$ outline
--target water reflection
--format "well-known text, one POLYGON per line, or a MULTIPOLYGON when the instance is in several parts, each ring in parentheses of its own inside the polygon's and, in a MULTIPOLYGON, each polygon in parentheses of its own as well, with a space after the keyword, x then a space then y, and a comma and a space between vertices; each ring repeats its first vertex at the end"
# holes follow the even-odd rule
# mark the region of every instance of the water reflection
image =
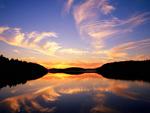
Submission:
POLYGON ((150 113, 149 104, 150 106, 150 84, 145 82, 139 81, 131 81, 111 80, 104 78, 98 74, 94 74, 90 73, 91 74, 83 74, 75 76, 64 74, 49 74, 41 78, 36 80, 30 81, 23 85, 18 85, 15 87, 10 88, 8 87, 2 88, 0 91, 0 109, 2 113, 9 112, 22 112, 20 113, 27 112, 31 112, 36 113, 40 112, 53 113, 106 113, 132 113, 130 112, 137 113, 150 113))

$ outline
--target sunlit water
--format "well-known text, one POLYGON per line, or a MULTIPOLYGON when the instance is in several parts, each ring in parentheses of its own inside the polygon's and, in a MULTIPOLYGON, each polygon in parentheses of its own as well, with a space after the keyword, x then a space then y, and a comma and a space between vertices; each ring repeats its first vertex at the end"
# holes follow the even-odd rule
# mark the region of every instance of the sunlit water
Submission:
POLYGON ((32 113, 30 112, 37 113, 41 112, 50 113, 150 113, 150 84, 142 81, 131 81, 113 80, 104 78, 100 75, 92 73, 94 74, 69 75, 63 74, 49 74, 39 79, 35 80, 29 81, 25 84, 21 84, 14 87, 5 87, 0 90, 0 112, 3 113, 10 112, 14 112, 25 113, 23 112, 32 113))

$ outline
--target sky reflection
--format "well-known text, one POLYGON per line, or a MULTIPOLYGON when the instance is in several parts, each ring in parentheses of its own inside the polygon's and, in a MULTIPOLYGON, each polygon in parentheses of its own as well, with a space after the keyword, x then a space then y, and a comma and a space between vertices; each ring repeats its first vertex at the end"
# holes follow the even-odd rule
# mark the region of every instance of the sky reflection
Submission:
POLYGON ((79 112, 88 113, 98 113, 96 112, 105 113, 126 113, 131 112, 142 113, 140 112, 146 113, 150 112, 149 108, 150 102, 150 84, 145 82, 139 81, 130 81, 112 80, 104 78, 98 74, 94 74, 91 73, 89 74, 74 75, 74 76, 64 74, 64 75, 49 74, 41 78, 36 80, 30 81, 23 85, 18 85, 15 87, 10 88, 8 87, 2 88, 0 91, 0 108, 2 113, 9 112, 28 112, 26 113, 35 112, 43 112, 52 113, 50 112, 59 113, 65 113, 69 112, 74 113, 81 113, 79 112))

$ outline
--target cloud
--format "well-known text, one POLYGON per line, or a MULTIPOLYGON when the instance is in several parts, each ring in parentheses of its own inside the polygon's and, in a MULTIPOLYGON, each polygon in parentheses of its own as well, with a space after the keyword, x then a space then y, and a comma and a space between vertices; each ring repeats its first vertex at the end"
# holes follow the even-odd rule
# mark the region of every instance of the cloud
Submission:
POLYGON ((135 50, 140 49, 142 49, 146 47, 150 47, 150 38, 146 38, 148 39, 145 39, 137 41, 133 41, 118 45, 117 47, 112 48, 112 51, 123 51, 135 49, 135 50))
POLYGON ((96 15, 93 10, 94 5, 95 7, 95 2, 90 1, 92 0, 88 0, 83 3, 75 7, 73 15, 74 15, 74 18, 76 22, 76 24, 80 24, 81 22, 85 20, 93 17, 96 16, 96 15))
POLYGON ((58 43, 54 42, 46 42, 42 47, 42 49, 51 53, 55 53, 57 50, 61 48, 60 44, 59 46, 58 43))
POLYGON ((150 59, 150 54, 145 54, 147 55, 143 54, 138 54, 140 55, 134 55, 130 56, 130 59, 135 60, 146 60, 150 59))
POLYGON ((64 7, 64 12, 69 13, 74 1, 75 0, 67 0, 64 7))
POLYGON ((54 32, 45 32, 39 33, 35 32, 31 32, 30 34, 29 32, 29 38, 34 40, 31 40, 35 43, 37 43, 44 39, 46 37, 53 37, 57 38, 58 37, 56 33, 54 32))
POLYGON ((25 34, 21 32, 20 28, 9 28, 6 30, 4 31, 6 32, 0 33, 0 40, 1 40, 12 45, 17 45, 15 46, 21 45, 23 40, 24 40, 25 36, 25 34))
POLYGON ((107 14, 111 13, 114 9, 115 10, 114 6, 110 5, 108 1, 109 0, 101 0, 101 3, 100 4, 102 13, 107 14))
POLYGON ((0 27, 0 34, 4 32, 10 28, 8 27, 0 27))
POLYGON ((115 8, 111 5, 109 4, 108 0, 87 0, 82 3, 76 6, 73 13, 75 21, 76 21, 76 24, 81 24, 83 21, 91 19, 95 19, 95 17, 98 17, 99 11, 99 9, 101 13, 106 15, 107 14, 111 13, 115 8))
POLYGON ((20 51, 16 49, 14 49, 13 52, 18 54, 20 51))
POLYGON ((120 44, 110 49, 101 51, 98 51, 94 54, 105 55, 106 59, 117 60, 128 60, 132 59, 137 60, 150 58, 146 55, 144 55, 143 50, 145 51, 149 51, 150 45, 150 38, 145 39, 136 41, 132 41, 120 44), (138 55, 134 54, 136 55, 130 55, 129 52, 132 51, 132 53, 136 51, 138 51, 138 55))
POLYGON ((61 53, 66 54, 71 54, 82 55, 87 53, 89 52, 84 50, 73 48, 64 48, 58 51, 61 53))
POLYGON ((94 47, 97 48, 97 45, 102 45, 99 47, 103 47, 104 45, 104 41, 108 40, 107 39, 115 37, 120 35, 124 33, 132 32, 134 29, 136 27, 142 24, 146 21, 150 19, 149 14, 150 16, 150 13, 140 13, 142 14, 135 15, 130 17, 130 18, 123 20, 117 18, 113 18, 108 20, 100 20, 89 24, 85 24, 80 26, 80 34, 85 37, 88 37, 92 39, 94 43, 93 44, 94 47))
MULTIPOLYGON (((83 55, 87 54, 88 52, 87 50, 83 50, 75 48, 65 48, 61 45, 58 43, 54 41, 51 40, 59 37, 58 36, 57 33, 53 32, 38 32, 34 31, 30 32, 21 32, 23 31, 19 28, 9 28, 8 26, 7 30, 5 27, 1 27, 6 30, 4 31, 6 32, 0 33, 0 40, 6 42, 8 44, 18 47, 26 48, 27 49, 34 50, 43 54, 43 55, 47 55, 53 57, 51 56, 57 57, 57 61, 59 59, 63 60, 66 59, 76 59, 83 55), (60 54, 61 56, 61 57, 59 56, 60 54), (69 56, 72 55, 72 57, 69 56)), ((14 50, 13 51, 13 52, 21 54, 21 52, 14 50)), ((34 59, 29 59, 28 57, 28 60, 32 60, 34 59)))
POLYGON ((94 49, 103 49, 101 48, 105 47, 105 41, 109 40, 108 39, 116 37, 122 34, 129 33, 133 31, 134 31, 135 28, 147 21, 150 20, 150 13, 148 12, 144 12, 139 14, 135 14, 123 19, 119 18, 116 16, 114 16, 112 12, 115 10, 117 10, 117 7, 113 7, 115 6, 108 0, 86 0, 82 2, 81 2, 75 6, 73 13, 74 19, 77 26, 77 28, 81 36, 81 37, 86 38, 84 37, 91 39, 91 44, 94 49))
POLYGON ((49 40, 52 38, 58 38, 57 33, 53 32, 35 32, 35 31, 27 33, 22 32, 20 28, 13 28, 5 27, 1 27, 0 40, 1 40, 11 45, 12 45, 25 48, 32 49, 47 55, 54 55, 56 51, 60 48, 62 47, 57 43, 53 41, 49 40), (6 32, 1 32, 4 31, 6 32))
MULTIPOLYGON (((132 58, 128 57, 130 56, 129 53, 131 51, 133 52, 138 51, 138 57, 139 56, 141 56, 142 52, 141 54, 140 52, 144 51, 142 50, 149 51, 150 45, 150 39, 142 39, 144 40, 134 41, 129 42, 122 44, 118 45, 110 50, 109 54, 113 57, 114 56, 117 54, 119 54, 118 58, 119 57, 122 58, 120 57, 125 57, 125 56, 130 59, 132 58)), ((134 58, 131 59, 134 59, 138 60, 141 59, 140 57, 138 58, 140 59, 138 59, 137 55, 134 55, 134 57, 132 56, 134 58)), ((147 57, 147 55, 142 55, 142 60, 143 59, 146 59, 147 57)))

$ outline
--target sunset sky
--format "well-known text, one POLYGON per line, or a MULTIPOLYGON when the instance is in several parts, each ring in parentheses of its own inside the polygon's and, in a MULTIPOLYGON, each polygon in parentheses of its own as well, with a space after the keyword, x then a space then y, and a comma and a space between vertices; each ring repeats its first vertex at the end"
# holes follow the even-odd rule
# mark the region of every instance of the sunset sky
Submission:
POLYGON ((113 61, 128 60, 137 60, 150 59, 150 0, 0 0, 0 53, 7 57, 12 58, 16 58, 29 61, 36 62, 42 64, 47 67, 66 67, 71 66, 92 67, 96 67, 101 65, 101 64, 113 61))

